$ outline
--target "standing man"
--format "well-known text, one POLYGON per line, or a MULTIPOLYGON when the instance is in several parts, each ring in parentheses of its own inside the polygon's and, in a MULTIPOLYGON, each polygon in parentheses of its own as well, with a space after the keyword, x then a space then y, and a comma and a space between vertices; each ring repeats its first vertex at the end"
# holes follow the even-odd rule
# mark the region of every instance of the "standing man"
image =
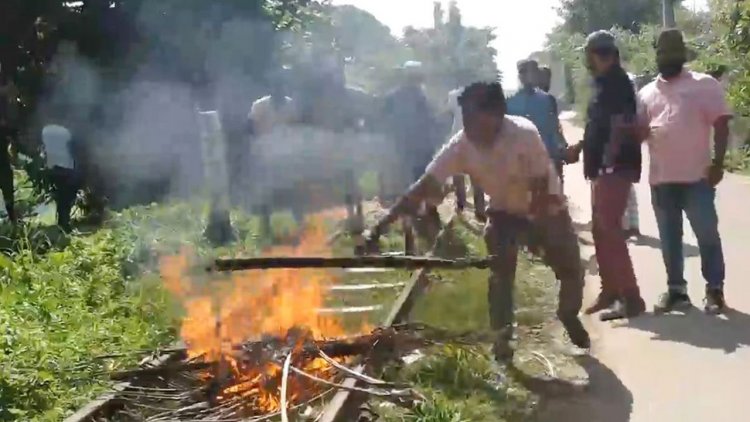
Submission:
POLYGON ((559 182, 541 138, 531 122, 523 118, 505 115, 506 107, 501 84, 495 83, 476 83, 468 86, 459 98, 465 128, 443 147, 427 168, 425 173, 376 225, 368 237, 372 246, 387 226, 403 214, 412 213, 423 200, 437 205, 444 197, 443 184, 448 178, 457 174, 468 174, 490 197, 485 239, 489 253, 494 257, 490 267, 489 291, 490 317, 492 328, 498 332, 495 348, 496 360, 503 362, 512 361, 513 351, 510 345, 514 324, 513 291, 519 245, 529 235, 538 236, 544 261, 552 268, 560 282, 558 315, 574 344, 582 348, 590 347, 590 337, 578 318, 583 292, 583 277, 578 242, 559 182))
POLYGON ((645 304, 641 297, 622 225, 629 193, 633 183, 639 181, 641 170, 641 146, 637 139, 624 129, 627 122, 633 122, 636 115, 636 104, 635 91, 625 70, 621 67, 619 52, 613 35, 607 31, 597 31, 587 37, 585 48, 587 67, 594 78, 595 91, 587 110, 587 119, 583 141, 567 149, 568 161, 575 161, 583 149, 585 178, 592 181, 592 230, 602 283, 602 290, 595 303, 586 310, 587 315, 608 309, 620 300, 624 305, 600 316, 604 320, 638 316, 645 311, 645 304))
POLYGON ((661 240, 662 252, 667 274, 668 291, 661 296, 655 308, 658 313, 691 306, 684 277, 683 234, 683 212, 685 213, 697 237, 702 263, 702 274, 706 281, 705 310, 709 312, 721 312, 725 306, 723 289, 725 267, 715 202, 715 189, 723 177, 723 168, 728 139, 731 114, 720 83, 710 76, 683 69, 687 59, 687 49, 680 31, 668 28, 659 35, 656 46, 656 60, 660 76, 640 91, 639 97, 650 131, 648 142, 650 153, 650 181, 652 189, 652 201, 661 240), (712 160, 710 136, 713 128, 714 150, 712 160))
POLYGON ((17 218, 14 205, 14 178, 10 154, 11 141, 15 134, 13 116, 15 110, 17 106, 16 102, 17 90, 13 82, 3 71, 0 65, 0 188, 8 217, 12 224, 17 222, 17 218))
POLYGON ((251 133, 256 136, 262 136, 272 131, 275 127, 292 123, 297 117, 297 110, 293 99, 289 96, 288 89, 287 72, 283 70, 272 78, 270 95, 260 98, 253 103, 248 117, 251 133))
MULTIPOLYGON (((453 120, 450 134, 451 138, 463 130, 463 118, 460 105, 458 99, 463 92, 463 88, 453 90, 449 93, 448 102, 448 108, 452 116, 453 120)), ((473 195, 475 210, 475 216, 479 222, 486 222, 486 205, 483 191, 472 180, 471 184, 473 195)), ((461 213, 464 209, 466 201, 466 192, 465 175, 461 174, 453 177, 453 184, 455 191, 457 202, 457 211, 461 213)))
POLYGON ((71 230, 70 220, 72 208, 75 202, 80 185, 80 178, 75 168, 73 137, 71 131, 66 127, 60 124, 60 119, 52 116, 42 130, 42 138, 46 159, 46 164, 51 176, 54 189, 54 198, 56 205, 57 223, 66 233, 71 230))
POLYGON ((551 96, 537 87, 540 79, 538 63, 534 60, 523 60, 518 63, 519 80, 522 87, 519 91, 508 99, 508 114, 527 118, 535 125, 540 134, 545 146, 559 176, 562 174, 563 150, 560 145, 559 131, 560 127, 556 104, 551 96))
MULTIPOLYGON (((550 94, 552 75, 551 69, 547 66, 542 66, 539 70, 539 78, 538 85, 539 89, 548 95, 553 108, 553 113, 558 119, 557 133, 560 150, 564 151, 568 146, 562 127, 559 121, 559 109, 557 99, 554 95, 550 94)), ((559 160, 557 169, 560 175, 561 181, 564 181, 563 166, 563 160, 559 160)))
MULTIPOLYGON (((402 85, 386 97, 384 113, 387 128, 394 144, 394 150, 398 152, 399 168, 396 172, 400 179, 397 184, 399 191, 408 186, 418 179, 432 159, 437 145, 436 121, 423 89, 424 75, 421 62, 413 61, 408 61, 401 67, 402 77, 402 85)), ((437 233, 441 224, 436 207, 428 204, 424 204, 423 211, 416 220, 415 229, 430 241, 437 233)), ((395 191, 388 194, 397 194, 395 191)))

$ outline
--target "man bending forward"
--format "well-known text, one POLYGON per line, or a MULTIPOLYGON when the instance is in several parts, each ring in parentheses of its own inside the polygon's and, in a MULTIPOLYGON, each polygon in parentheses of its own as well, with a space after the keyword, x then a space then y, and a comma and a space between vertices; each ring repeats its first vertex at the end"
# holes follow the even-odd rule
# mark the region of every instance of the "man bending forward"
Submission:
POLYGON ((537 130, 531 122, 521 117, 505 116, 506 106, 501 84, 497 83, 475 83, 465 89, 459 100, 463 115, 464 127, 437 155, 421 177, 374 228, 369 236, 370 242, 376 242, 387 226, 402 214, 413 213, 422 201, 440 203, 444 195, 442 187, 447 178, 459 174, 468 174, 490 198, 487 224, 485 228, 485 240, 493 261, 490 267, 489 292, 490 318, 492 327, 498 334, 495 349, 496 359, 506 362, 512 360, 513 352, 510 344, 513 334, 514 311, 513 306, 513 290, 519 245, 530 235, 540 240, 539 248, 546 264, 552 268, 560 282, 558 315, 575 346, 590 348, 590 337, 577 316, 581 308, 584 282, 578 243, 553 164, 537 130))

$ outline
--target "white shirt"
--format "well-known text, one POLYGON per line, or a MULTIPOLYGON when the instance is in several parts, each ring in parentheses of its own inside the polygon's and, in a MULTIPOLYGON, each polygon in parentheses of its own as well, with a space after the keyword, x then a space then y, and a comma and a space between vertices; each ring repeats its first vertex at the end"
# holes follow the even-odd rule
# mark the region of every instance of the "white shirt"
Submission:
POLYGON ((294 121, 296 114, 296 109, 293 100, 289 97, 285 97, 282 105, 275 105, 271 96, 267 96, 253 102, 249 116, 254 125, 255 132, 259 135, 263 135, 270 132, 278 125, 285 125, 294 121))
POLYGON ((52 124, 44 127, 42 131, 42 140, 46 154, 46 162, 48 169, 57 166, 70 169, 74 169, 74 161, 70 151, 70 143, 72 139, 72 133, 66 128, 59 125, 52 124))

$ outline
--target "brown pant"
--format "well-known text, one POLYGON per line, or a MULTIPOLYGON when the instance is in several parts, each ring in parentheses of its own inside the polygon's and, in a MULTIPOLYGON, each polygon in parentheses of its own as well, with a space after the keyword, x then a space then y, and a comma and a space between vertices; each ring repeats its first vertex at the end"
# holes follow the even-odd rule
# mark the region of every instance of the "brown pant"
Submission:
POLYGON ((622 225, 622 221, 632 184, 631 178, 616 173, 601 175, 592 182, 592 231, 602 284, 602 292, 606 295, 625 297, 630 296, 640 296, 631 258, 628 249, 622 225))
POLYGON ((519 246, 524 244, 531 236, 538 241, 538 249, 544 261, 553 271, 560 282, 559 299, 557 315, 562 320, 576 317, 581 309, 584 284, 584 274, 581 262, 578 240, 569 212, 565 210, 555 215, 534 222, 502 212, 489 211, 489 221, 485 229, 485 241, 490 255, 494 256, 490 268, 489 289, 488 293, 490 320, 493 330, 502 330, 502 336, 512 336, 514 315, 513 292, 519 246))

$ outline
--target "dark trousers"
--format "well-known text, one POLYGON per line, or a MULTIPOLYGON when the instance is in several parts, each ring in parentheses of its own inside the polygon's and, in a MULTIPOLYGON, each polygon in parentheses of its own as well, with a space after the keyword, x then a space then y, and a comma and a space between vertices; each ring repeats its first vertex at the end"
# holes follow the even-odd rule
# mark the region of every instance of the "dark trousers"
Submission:
POLYGON ((485 240, 489 254, 493 257, 490 267, 489 287, 488 296, 491 327, 501 332, 501 340, 510 340, 513 332, 514 312, 513 292, 519 247, 532 237, 537 240, 538 253, 553 271, 560 282, 559 299, 557 315, 562 320, 577 317, 582 305, 584 282, 584 274, 581 262, 578 240, 568 211, 564 210, 557 214, 534 222, 502 212, 488 211, 488 223, 485 229, 485 240))
POLYGON ((70 230, 70 225, 71 211, 76 199, 80 184, 78 175, 76 171, 72 169, 56 166, 51 169, 52 180, 54 187, 54 199, 56 204, 57 220, 57 224, 65 230, 70 230))
POLYGON ((12 167, 10 154, 8 150, 9 148, 10 137, 12 133, 9 129, 0 127, 0 187, 8 216, 11 221, 15 221, 16 217, 14 203, 14 176, 12 167))
POLYGON ((709 288, 722 289, 725 276, 725 266, 722 245, 718 228, 718 218, 715 205, 715 190, 706 180, 694 183, 663 184, 652 186, 652 204, 654 209, 661 241, 661 248, 670 290, 685 291, 687 282, 684 278, 683 231, 683 212, 685 213, 697 239, 701 258, 702 274, 709 288))
POLYGON ((622 219, 626 208, 629 194, 632 187, 632 179, 615 173, 598 176, 592 183, 592 231, 602 284, 602 292, 607 295, 622 297, 640 297, 640 294, 622 223, 622 219))

